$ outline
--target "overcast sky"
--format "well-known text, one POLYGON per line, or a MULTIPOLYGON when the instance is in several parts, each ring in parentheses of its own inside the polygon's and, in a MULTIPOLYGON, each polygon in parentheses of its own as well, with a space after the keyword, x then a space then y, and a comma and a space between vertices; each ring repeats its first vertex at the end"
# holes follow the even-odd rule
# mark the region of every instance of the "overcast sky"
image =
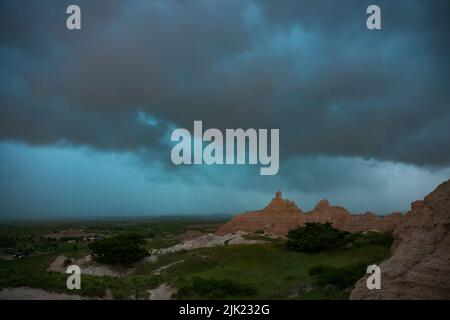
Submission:
POLYGON ((231 213, 261 208, 280 190, 305 210, 310 210, 319 199, 326 198, 355 212, 372 211, 379 214, 408 210, 410 202, 423 197, 450 176, 450 41, 450 2, 446 0, 422 1, 302 1, 296 0, 268 1, 225 0, 219 1, 6 1, 0 0, 0 217, 82 216, 231 213), (170 132, 177 127, 192 129, 194 120, 202 120, 204 128, 280 128, 280 170, 277 176, 259 176, 259 166, 174 166, 170 160, 170 132), (66 6, 78 3, 82 12, 82 31, 69 31, 66 27, 66 6), (382 30, 369 31, 366 27, 366 9, 371 3, 381 6, 382 30))

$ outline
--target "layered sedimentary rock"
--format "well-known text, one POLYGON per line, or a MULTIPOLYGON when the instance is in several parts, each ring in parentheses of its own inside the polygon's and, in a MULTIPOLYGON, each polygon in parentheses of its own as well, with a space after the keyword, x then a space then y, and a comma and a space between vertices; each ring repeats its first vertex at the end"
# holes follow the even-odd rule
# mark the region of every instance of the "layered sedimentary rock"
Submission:
POLYGON ((366 285, 367 277, 359 280, 351 294, 350 299, 450 299, 450 179, 439 186, 422 201, 416 201, 411 204, 411 211, 407 213, 403 220, 394 231, 394 240, 391 258, 380 264, 381 274, 381 290, 368 290, 366 285))
POLYGON ((339 229, 352 232, 373 230, 382 231, 388 231, 392 230, 401 218, 401 214, 397 213, 382 218, 372 213, 367 213, 360 215, 352 215, 344 208, 337 206, 331 206, 326 199, 320 201, 311 212, 305 213, 292 201, 282 198, 282 194, 279 190, 270 203, 262 210, 244 213, 235 217, 217 229, 216 234, 223 235, 237 231, 254 232, 261 230, 274 235, 283 236, 287 234, 289 230, 307 222, 318 222, 322 223, 329 222, 335 227, 339 229))

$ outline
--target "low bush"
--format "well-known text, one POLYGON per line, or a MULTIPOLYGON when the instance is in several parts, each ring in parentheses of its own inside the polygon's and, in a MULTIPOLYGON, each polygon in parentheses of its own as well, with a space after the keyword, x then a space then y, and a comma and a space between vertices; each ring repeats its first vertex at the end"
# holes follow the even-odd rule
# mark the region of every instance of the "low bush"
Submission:
POLYGON ((287 237, 286 247, 291 250, 309 253, 314 253, 326 250, 334 249, 342 247, 349 243, 351 239, 350 233, 333 228, 330 223, 306 223, 305 226, 298 227, 289 231, 287 237))

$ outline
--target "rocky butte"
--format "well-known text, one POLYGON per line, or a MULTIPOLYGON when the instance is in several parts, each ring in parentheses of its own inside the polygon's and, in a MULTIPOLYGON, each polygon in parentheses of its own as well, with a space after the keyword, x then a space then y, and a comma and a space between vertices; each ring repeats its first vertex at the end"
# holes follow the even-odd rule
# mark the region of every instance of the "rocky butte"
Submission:
POLYGON ((421 201, 416 201, 411 204, 411 210, 405 216, 394 231, 394 242, 391 248, 392 256, 380 264, 381 274, 381 290, 368 290, 366 285, 367 277, 359 280, 351 294, 350 299, 450 299, 450 180, 446 180, 421 201))
POLYGON ((291 229, 309 222, 318 222, 322 223, 329 222, 336 228, 347 231, 352 232, 376 230, 377 231, 392 231, 402 218, 401 213, 394 213, 384 217, 380 217, 374 214, 369 212, 359 215, 354 215, 342 207, 330 205, 328 201, 324 199, 318 202, 314 209, 309 212, 304 212, 292 201, 287 199, 283 199, 280 191, 278 191, 273 199, 264 209, 252 212, 248 212, 238 215, 217 229, 216 234, 223 235, 237 231, 254 232, 262 230, 267 233, 279 236, 285 236, 288 232, 291 229))

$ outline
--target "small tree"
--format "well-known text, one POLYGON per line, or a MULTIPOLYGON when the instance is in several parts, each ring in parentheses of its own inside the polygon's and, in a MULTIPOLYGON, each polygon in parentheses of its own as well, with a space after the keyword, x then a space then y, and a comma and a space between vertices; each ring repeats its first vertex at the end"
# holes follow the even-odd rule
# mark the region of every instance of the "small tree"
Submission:
POLYGON ((288 238, 286 245, 288 249, 302 252, 311 253, 319 252, 325 250, 340 248, 350 242, 349 234, 348 232, 339 230, 332 227, 331 223, 306 223, 305 226, 295 228, 289 231, 287 236, 288 238))
POLYGON ((141 236, 133 233, 128 233, 126 234, 122 234, 112 237, 96 241, 90 244, 89 247, 93 252, 94 259, 100 262, 110 264, 119 264, 128 266, 148 256, 148 251, 140 246, 145 243, 141 236))

